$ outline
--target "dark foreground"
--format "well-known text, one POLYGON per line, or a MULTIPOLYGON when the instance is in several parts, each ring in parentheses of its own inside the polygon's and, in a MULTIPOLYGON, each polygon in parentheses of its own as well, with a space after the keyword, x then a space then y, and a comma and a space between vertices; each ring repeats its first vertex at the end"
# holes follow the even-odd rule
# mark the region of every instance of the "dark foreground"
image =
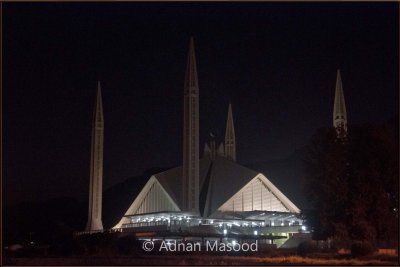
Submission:
POLYGON ((255 256, 241 256, 227 255, 223 256, 207 255, 186 255, 174 256, 158 255, 126 256, 104 255, 93 255, 89 256, 81 256, 64 258, 60 257, 26 258, 3 258, 3 265, 16 265, 20 266, 29 265, 45 266, 68 265, 89 265, 93 266, 98 265, 278 265, 359 265, 398 266, 398 255, 376 255, 360 258, 352 258, 345 255, 327 258, 327 255, 311 256, 305 257, 292 255, 290 256, 277 256, 279 255, 265 257, 255 256))

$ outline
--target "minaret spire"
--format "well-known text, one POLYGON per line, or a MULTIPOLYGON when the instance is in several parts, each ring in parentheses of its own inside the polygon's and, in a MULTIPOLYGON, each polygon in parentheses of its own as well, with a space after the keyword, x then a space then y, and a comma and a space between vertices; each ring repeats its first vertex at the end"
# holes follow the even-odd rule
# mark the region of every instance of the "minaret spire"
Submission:
POLYGON ((93 116, 92 127, 91 161, 90 172, 89 204, 88 220, 86 227, 86 231, 103 231, 102 216, 102 191, 103 169, 103 151, 104 129, 104 122, 103 113, 100 81, 98 81, 97 91, 93 116))
POLYGON ((184 115, 183 138, 183 179, 182 183, 183 187, 182 194, 182 199, 183 211, 199 212, 199 91, 195 53, 193 36, 190 40, 186 71, 184 85, 184 115))
POLYGON ((336 86, 335 95, 334 105, 333 116, 333 125, 336 129, 339 138, 344 137, 345 137, 347 133, 347 116, 344 96, 341 77, 340 73, 340 69, 338 69, 337 72, 336 86))
POLYGON ((227 120, 225 135, 225 156, 229 159, 235 161, 236 161, 236 145, 235 134, 232 110, 231 104, 229 104, 227 120))

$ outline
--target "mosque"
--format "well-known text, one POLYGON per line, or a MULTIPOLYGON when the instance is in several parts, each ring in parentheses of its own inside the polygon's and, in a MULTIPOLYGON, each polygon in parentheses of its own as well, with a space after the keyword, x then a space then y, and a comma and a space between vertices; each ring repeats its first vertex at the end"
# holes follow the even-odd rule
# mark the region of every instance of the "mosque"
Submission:
MULTIPOLYGON (((293 239, 308 232, 301 215, 300 209, 292 202, 263 174, 247 168, 236 162, 236 142, 232 106, 228 107, 225 137, 224 142, 219 144, 213 139, 204 145, 203 155, 200 159, 199 142, 199 90, 194 43, 191 37, 189 47, 184 86, 183 165, 152 175, 137 196, 132 196, 132 203, 120 220, 110 231, 117 232, 134 233, 139 239, 164 240, 219 240, 223 242, 241 242, 245 240, 257 240, 261 243, 289 247, 293 239)), ((102 107, 100 82, 98 84, 92 129, 91 161, 88 222, 84 233, 104 232, 102 221, 103 140, 104 136, 104 121, 102 107)), ((339 69, 337 74, 333 120, 333 124, 339 136, 345 136, 347 129, 347 118, 341 79, 339 69)))

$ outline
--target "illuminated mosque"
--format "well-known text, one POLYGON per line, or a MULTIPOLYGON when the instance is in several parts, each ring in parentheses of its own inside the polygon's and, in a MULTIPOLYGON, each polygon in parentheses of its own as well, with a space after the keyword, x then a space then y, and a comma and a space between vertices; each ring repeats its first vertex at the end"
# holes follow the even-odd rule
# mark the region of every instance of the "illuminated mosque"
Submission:
MULTIPOLYGON (((236 144, 233 114, 231 104, 228 109, 224 142, 217 144, 214 138, 204 145, 203 155, 200 159, 199 132, 199 91, 194 42, 191 37, 189 47, 184 85, 183 146, 183 165, 152 175, 137 196, 132 196, 132 202, 125 214, 121 214, 121 220, 109 231, 135 234, 139 239, 154 240, 192 240, 196 241, 217 240, 224 242, 241 242, 245 240, 257 240, 261 244, 274 244, 280 247, 294 246, 294 240, 309 233, 300 215, 300 209, 291 201, 263 174, 242 166, 236 162, 236 144)), ((88 222, 84 233, 103 232, 102 215, 102 189, 104 122, 102 107, 100 81, 98 84, 92 129, 91 161, 88 222)), ((337 74, 333 120, 333 125, 341 136, 345 135, 347 130, 347 118, 340 73, 339 69, 337 74)))

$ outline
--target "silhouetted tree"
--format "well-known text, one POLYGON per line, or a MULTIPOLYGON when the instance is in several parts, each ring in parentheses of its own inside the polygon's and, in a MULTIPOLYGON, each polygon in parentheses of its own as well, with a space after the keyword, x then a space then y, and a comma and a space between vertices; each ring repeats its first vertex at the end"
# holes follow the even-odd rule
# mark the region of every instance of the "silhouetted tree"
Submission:
POLYGON ((385 124, 380 126, 366 126, 353 128, 349 141, 349 147, 351 152, 349 155, 350 166, 349 171, 350 192, 352 197, 352 201, 349 206, 350 210, 348 211, 350 218, 349 224, 352 226, 353 235, 353 239, 362 240, 392 240, 398 237, 398 197, 399 193, 398 152, 398 137, 395 132, 399 124, 385 124))
POLYGON ((398 179, 398 140, 396 134, 397 124, 386 124, 382 126, 362 126, 349 128, 348 136, 344 139, 338 139, 333 128, 320 129, 313 137, 307 149, 308 153, 305 162, 306 175, 305 180, 305 192, 313 209, 305 213, 306 219, 313 229, 315 238, 321 239, 332 238, 338 240, 364 240, 372 242, 379 240, 392 240, 398 237, 398 179))
POLYGON ((306 179, 306 194, 313 208, 313 212, 306 214, 310 224, 312 222, 317 239, 325 239, 329 237, 336 236, 342 239, 346 239, 348 235, 347 228, 343 225, 345 220, 345 207, 348 201, 348 177, 346 172, 347 142, 343 142, 336 138, 336 133, 334 129, 320 129, 313 138, 308 147, 308 153, 305 161, 306 179))

